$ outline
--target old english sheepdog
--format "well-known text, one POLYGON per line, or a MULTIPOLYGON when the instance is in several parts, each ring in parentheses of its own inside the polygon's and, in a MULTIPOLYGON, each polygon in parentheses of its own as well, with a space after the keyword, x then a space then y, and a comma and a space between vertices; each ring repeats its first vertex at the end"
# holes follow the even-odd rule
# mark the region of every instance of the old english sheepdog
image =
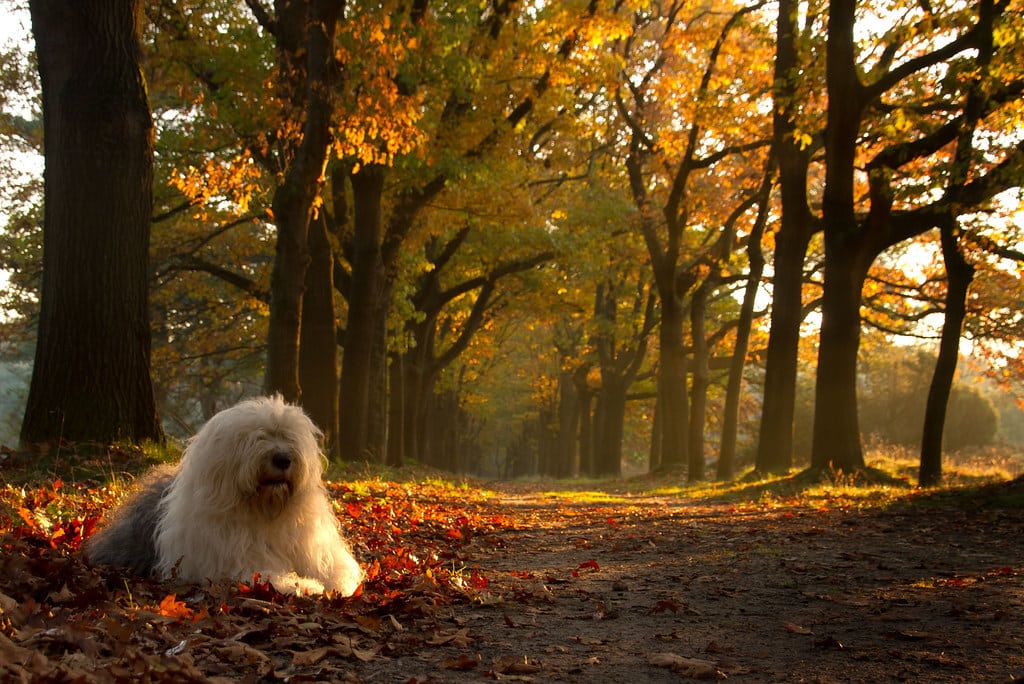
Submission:
POLYGON ((351 596, 361 582, 361 571, 342 535, 321 479, 325 462, 318 447, 321 433, 300 408, 287 404, 278 396, 246 400, 213 416, 189 442, 178 465, 155 468, 142 478, 134 493, 115 512, 110 521, 87 541, 85 554, 90 563, 126 567, 136 574, 190 582, 226 579, 252 581, 256 574, 279 591, 298 594, 332 591, 351 596))

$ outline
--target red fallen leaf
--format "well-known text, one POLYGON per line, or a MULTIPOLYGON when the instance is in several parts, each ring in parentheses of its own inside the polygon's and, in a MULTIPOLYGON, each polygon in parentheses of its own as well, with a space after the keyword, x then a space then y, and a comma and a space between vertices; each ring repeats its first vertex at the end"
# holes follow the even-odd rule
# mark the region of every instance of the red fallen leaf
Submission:
POLYGON ((463 535, 459 529, 453 527, 448 529, 447 533, 447 537, 451 539, 461 539, 463 535))
POLYGON ((355 502, 347 502, 346 505, 346 510, 350 517, 354 519, 358 519, 362 516, 363 512, 363 507, 359 503, 355 502))
POLYGON ((577 569, 590 569, 595 572, 599 572, 599 567, 598 563, 594 560, 589 560, 579 564, 577 569))
POLYGON ((486 589, 489 585, 489 580, 481 573, 474 569, 470 573, 470 585, 475 589, 486 589))
POLYGON ((62 488, 63 484, 62 479, 58 477, 53 483, 52 488, 54 492, 55 492, 62 488))

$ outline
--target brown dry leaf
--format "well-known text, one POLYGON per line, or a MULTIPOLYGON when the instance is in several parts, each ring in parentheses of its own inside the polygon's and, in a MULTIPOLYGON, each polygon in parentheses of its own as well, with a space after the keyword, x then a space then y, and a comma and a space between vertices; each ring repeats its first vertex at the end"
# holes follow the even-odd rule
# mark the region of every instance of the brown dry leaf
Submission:
POLYGON ((677 673, 687 677, 698 679, 711 679, 724 678, 724 675, 713 661, 695 658, 689 658, 666 652, 653 654, 650 658, 650 663, 655 666, 668 668, 677 673))
POLYGON ((34 651, 17 645, 0 632, 0 665, 7 666, 14 664, 23 665, 31 661, 34 651))
POLYGON ((69 588, 65 583, 61 590, 52 592, 47 597, 47 601, 57 604, 68 602, 76 598, 75 594, 69 588))
POLYGON ((525 658, 504 657, 495 661, 493 671, 499 674, 508 675, 517 674, 521 675, 530 674, 535 674, 541 671, 541 667, 537 664, 525 658))
POLYGON ((317 663, 334 650, 334 647, 326 646, 306 651, 293 652, 292 661, 293 665, 297 667, 311 666, 317 663))
POLYGON ((333 649, 337 655, 345 657, 354 657, 363 662, 368 662, 374 659, 380 650, 379 646, 361 649, 353 645, 353 639, 350 637, 336 637, 335 640, 339 645, 333 649))
POLYGON ((13 612, 18 606, 18 602, 11 597, 3 593, 0 593, 0 613, 7 614, 13 612))
POLYGON ((789 622, 785 622, 784 627, 786 631, 791 633, 805 635, 812 635, 813 631, 806 627, 789 622))
POLYGON ((436 633, 425 642, 430 645, 450 645, 465 649, 473 640, 469 636, 469 628, 463 628, 454 632, 445 634, 436 633))
POLYGON ((454 659, 449 658, 443 661, 442 665, 443 669, 465 671, 476 668, 479 664, 479 659, 468 656, 464 654, 454 659))

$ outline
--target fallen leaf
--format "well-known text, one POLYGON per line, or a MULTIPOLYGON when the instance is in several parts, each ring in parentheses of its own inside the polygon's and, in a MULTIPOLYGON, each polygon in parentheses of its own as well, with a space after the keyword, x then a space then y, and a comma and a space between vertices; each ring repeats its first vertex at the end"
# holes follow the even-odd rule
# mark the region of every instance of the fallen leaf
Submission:
POLYGON ((313 665, 321 660, 334 650, 333 647, 326 646, 307 651, 293 652, 292 657, 292 662, 295 667, 303 667, 313 665))
POLYGON ((479 660, 466 655, 461 655, 457 658, 453 659, 446 659, 442 664, 442 668, 450 670, 466 671, 476 668, 479 664, 479 660))
POLYGON ((677 673, 687 677, 698 679, 716 679, 725 676, 713 661, 695 658, 688 658, 672 653, 657 653, 650 656, 649 663, 655 666, 668 668, 677 673))
POLYGON ((430 645, 451 645, 463 648, 467 647, 473 640, 469 636, 469 628, 463 628, 454 632, 446 634, 435 633, 426 643, 430 645))
POLYGON ((813 631, 810 629, 794 623, 789 622, 785 622, 783 626, 787 632, 804 635, 812 635, 813 631))

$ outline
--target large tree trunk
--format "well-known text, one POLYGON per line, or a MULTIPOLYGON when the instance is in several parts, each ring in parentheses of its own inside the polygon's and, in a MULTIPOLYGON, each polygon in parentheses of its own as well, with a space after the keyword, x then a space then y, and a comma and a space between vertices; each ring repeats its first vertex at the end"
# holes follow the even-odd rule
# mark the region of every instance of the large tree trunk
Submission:
POLYGON ((795 85, 798 75, 796 0, 779 0, 775 77, 777 87, 773 120, 774 147, 778 164, 782 212, 780 226, 775 238, 773 293, 769 338, 766 359, 763 404, 755 464, 758 471, 765 473, 786 473, 792 466, 793 437, 800 328, 803 317, 802 298, 803 268, 807 250, 813 232, 811 215, 808 208, 807 176, 810 154, 796 139, 795 111, 796 106, 795 85))
POLYGON ((665 470, 680 469, 688 464, 688 424, 689 418, 687 376, 687 362, 683 336, 683 307, 673 299, 662 299, 661 319, 659 331, 660 361, 658 376, 659 408, 661 419, 661 459, 658 469, 665 470))
POLYGON ((303 298, 300 346, 300 377, 303 407, 324 433, 325 450, 330 459, 338 456, 338 391, 337 330, 334 307, 334 255, 327 233, 326 222, 322 214, 320 219, 311 221, 309 239, 310 262, 306 277, 306 288, 303 298))
POLYGON ((305 79, 296 84, 303 97, 294 98, 304 107, 302 138, 286 171, 284 180, 275 190, 272 206, 277 232, 277 243, 271 277, 271 294, 264 390, 269 393, 279 393, 288 401, 299 402, 302 392, 299 380, 299 350, 304 289, 309 262, 308 235, 313 203, 317 194, 330 140, 330 131, 334 110, 331 100, 331 85, 337 76, 333 45, 338 20, 343 0, 314 0, 309 4, 308 17, 299 11, 300 3, 284 3, 289 6, 287 28, 282 15, 280 22, 282 37, 287 32, 290 38, 279 37, 286 68, 296 69, 297 54, 305 55, 305 79), (305 32, 305 42, 301 49, 288 44, 300 30, 305 32))
POLYGON ((865 230, 858 223, 855 211, 854 182, 857 142, 863 105, 863 97, 856 66, 854 40, 855 0, 833 0, 829 7, 827 55, 828 117, 825 140, 826 160, 826 177, 823 195, 823 222, 825 229, 825 256, 821 331, 817 371, 811 468, 831 468, 849 471, 863 468, 864 462, 860 439, 856 390, 857 356, 859 347, 861 290, 871 259, 867 257, 865 230))
POLYGON ((851 245, 830 239, 826 235, 825 279, 823 290, 821 333, 817 369, 811 467, 817 469, 833 469, 851 472, 864 467, 864 459, 861 447, 856 390, 857 366, 861 321, 860 312, 861 292, 867 269, 851 245))
POLYGON ((622 473, 621 464, 628 382, 620 377, 603 377, 597 400, 599 421, 595 426, 597 438, 594 447, 595 477, 620 477, 622 473))
POLYGON ((153 126, 139 61, 140 3, 136 0, 109 0, 81 3, 46 0, 31 0, 30 7, 42 88, 45 169, 44 180, 43 272, 39 326, 34 367, 21 435, 23 442, 63 439, 109 443, 118 439, 163 441, 150 375, 150 333, 148 303, 149 266, 148 253, 152 207, 153 126))
POLYGON ((370 394, 381 391, 382 380, 374 376, 378 372, 384 373, 384 367, 375 360, 375 354, 387 351, 382 348, 384 341, 379 339, 379 315, 384 305, 381 300, 385 295, 385 272, 381 257, 382 201, 385 170, 378 166, 366 166, 351 177, 354 209, 354 231, 351 261, 351 281, 340 386, 339 433, 342 460, 379 460, 384 454, 375 441, 371 444, 371 400, 375 402, 381 398, 370 394))

